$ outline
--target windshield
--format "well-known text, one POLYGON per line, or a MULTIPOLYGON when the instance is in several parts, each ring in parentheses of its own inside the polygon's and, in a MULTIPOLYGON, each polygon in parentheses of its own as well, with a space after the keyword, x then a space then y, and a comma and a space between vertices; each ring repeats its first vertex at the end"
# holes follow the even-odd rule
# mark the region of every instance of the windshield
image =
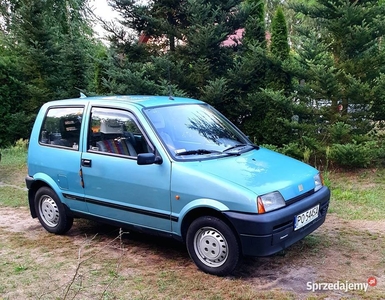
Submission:
POLYGON ((218 155, 240 155, 242 151, 250 150, 254 147, 243 133, 238 130, 235 126, 214 109, 208 105, 190 104, 186 105, 179 105, 159 107, 148 109, 145 112, 163 143, 171 154, 175 157, 183 159, 188 159, 205 156, 209 158, 218 155))

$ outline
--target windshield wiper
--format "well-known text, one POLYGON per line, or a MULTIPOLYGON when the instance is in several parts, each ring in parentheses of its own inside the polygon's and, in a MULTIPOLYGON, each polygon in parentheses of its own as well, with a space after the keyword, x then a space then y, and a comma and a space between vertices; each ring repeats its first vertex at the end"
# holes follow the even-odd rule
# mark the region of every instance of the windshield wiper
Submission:
POLYGON ((204 149, 189 150, 177 152, 175 154, 176 156, 191 155, 197 155, 214 154, 212 153, 218 154, 222 154, 238 156, 240 155, 240 152, 238 151, 234 152, 228 151, 239 147, 244 147, 249 146, 254 148, 255 149, 259 149, 259 146, 251 144, 237 144, 228 148, 223 151, 212 150, 204 149))
POLYGON ((198 150, 189 150, 178 152, 175 153, 176 156, 187 155, 200 155, 216 153, 222 153, 222 152, 214 150, 200 149, 196 149, 198 150))
POLYGON ((228 152, 230 150, 236 149, 236 148, 249 146, 253 148, 253 149, 257 149, 258 151, 259 147, 259 146, 252 144, 238 144, 234 145, 222 151, 224 152, 228 152))

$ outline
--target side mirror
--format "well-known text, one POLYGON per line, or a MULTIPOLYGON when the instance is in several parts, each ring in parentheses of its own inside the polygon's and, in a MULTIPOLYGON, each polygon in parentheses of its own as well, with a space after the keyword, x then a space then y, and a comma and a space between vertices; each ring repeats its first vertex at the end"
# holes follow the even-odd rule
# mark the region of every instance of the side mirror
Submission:
POLYGON ((140 165, 161 164, 162 164, 163 161, 161 157, 159 156, 157 156, 153 153, 142 153, 137 155, 137 164, 140 165))

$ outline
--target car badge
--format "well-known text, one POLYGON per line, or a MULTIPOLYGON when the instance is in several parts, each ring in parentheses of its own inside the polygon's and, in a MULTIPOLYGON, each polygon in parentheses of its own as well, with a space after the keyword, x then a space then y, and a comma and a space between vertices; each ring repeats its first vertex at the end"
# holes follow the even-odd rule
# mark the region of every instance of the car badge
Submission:
POLYGON ((301 193, 304 189, 302 184, 301 184, 297 186, 299 187, 298 188, 301 193))

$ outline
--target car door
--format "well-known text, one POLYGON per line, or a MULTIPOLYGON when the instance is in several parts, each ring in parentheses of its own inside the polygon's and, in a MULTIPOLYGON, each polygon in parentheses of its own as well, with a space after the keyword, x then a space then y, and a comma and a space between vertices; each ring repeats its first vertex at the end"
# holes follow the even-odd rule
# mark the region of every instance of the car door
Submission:
POLYGON ((38 144, 33 140, 33 145, 38 145, 38 149, 36 146, 30 147, 30 154, 29 167, 31 174, 38 172, 39 176, 56 190, 63 201, 70 210, 83 213, 88 211, 84 199, 84 192, 79 174, 81 154, 79 146, 82 142, 80 135, 83 124, 83 116, 84 106, 76 106, 53 106, 48 109, 42 123, 38 137, 38 144), (31 155, 33 151, 39 152, 31 155))
POLYGON ((137 165, 137 154, 153 152, 154 148, 149 141, 135 116, 126 110, 102 107, 92 107, 87 140, 88 144, 87 151, 83 153, 81 162, 85 196, 89 212, 92 215, 112 220, 168 232, 171 231, 170 184, 170 165, 166 160, 163 164, 137 165))

